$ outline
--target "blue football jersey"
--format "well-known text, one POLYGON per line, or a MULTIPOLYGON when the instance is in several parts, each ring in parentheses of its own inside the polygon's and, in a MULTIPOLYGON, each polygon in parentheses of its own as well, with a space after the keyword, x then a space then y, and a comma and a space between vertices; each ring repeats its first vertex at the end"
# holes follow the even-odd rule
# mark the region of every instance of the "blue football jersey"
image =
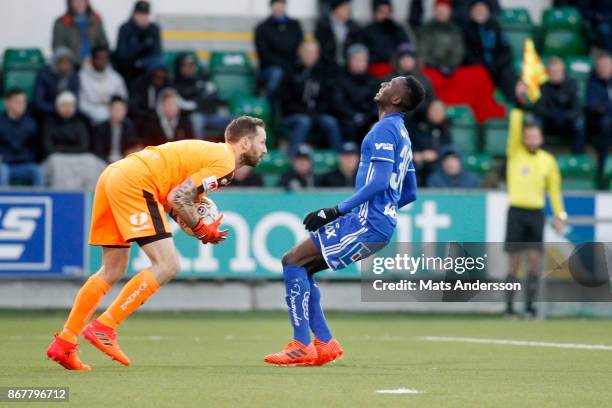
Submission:
POLYGON ((352 210, 358 213, 363 222, 371 229, 388 238, 392 236, 396 226, 396 214, 405 176, 410 171, 414 171, 412 156, 411 144, 407 129, 405 128, 403 115, 399 113, 384 115, 382 120, 375 124, 363 140, 361 148, 361 157, 355 183, 356 192, 372 178, 373 161, 385 161, 393 163, 393 171, 388 188, 378 193, 371 199, 352 210))

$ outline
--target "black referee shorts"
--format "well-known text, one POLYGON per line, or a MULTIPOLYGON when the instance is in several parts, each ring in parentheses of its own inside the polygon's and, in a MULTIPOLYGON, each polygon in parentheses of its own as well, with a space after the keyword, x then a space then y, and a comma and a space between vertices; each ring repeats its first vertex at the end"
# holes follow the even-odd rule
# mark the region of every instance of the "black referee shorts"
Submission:
POLYGON ((506 239, 504 247, 505 251, 509 253, 531 249, 542 251, 543 247, 543 233, 545 222, 545 215, 543 209, 525 209, 511 206, 508 211, 506 231, 506 239))

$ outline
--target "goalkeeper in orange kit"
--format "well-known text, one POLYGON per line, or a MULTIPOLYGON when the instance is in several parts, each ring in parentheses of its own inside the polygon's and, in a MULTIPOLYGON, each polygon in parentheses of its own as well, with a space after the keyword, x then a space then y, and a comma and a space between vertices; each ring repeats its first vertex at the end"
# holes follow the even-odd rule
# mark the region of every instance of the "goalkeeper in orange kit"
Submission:
POLYGON ((81 332, 86 340, 113 359, 126 366, 131 364, 129 359, 122 351, 116 339, 116 328, 162 286, 173 278, 179 270, 179 262, 164 209, 170 210, 190 227, 196 237, 204 243, 218 244, 224 240, 228 232, 218 230, 223 216, 207 226, 195 211, 194 201, 197 197, 226 186, 231 182, 235 170, 242 166, 256 166, 267 151, 264 124, 260 119, 244 116, 231 121, 225 132, 225 143, 214 143, 197 140, 178 141, 144 149, 108 166, 98 180, 94 197, 89 244, 103 247, 103 263, 98 272, 91 276, 79 290, 63 330, 57 334, 47 351, 47 356, 69 370, 92 370, 89 366, 81 362, 77 354, 77 339, 81 332), (151 262, 151 266, 132 277, 104 313, 85 327, 101 299, 125 274, 132 242, 138 243, 151 262))

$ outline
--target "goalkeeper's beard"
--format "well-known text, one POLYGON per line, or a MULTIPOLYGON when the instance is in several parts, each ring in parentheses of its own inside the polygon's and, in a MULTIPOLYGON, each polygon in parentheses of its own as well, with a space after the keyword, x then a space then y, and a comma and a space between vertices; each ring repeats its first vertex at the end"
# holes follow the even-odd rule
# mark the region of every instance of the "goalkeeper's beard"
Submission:
POLYGON ((262 157, 256 154, 258 153, 250 151, 252 152, 245 153, 244 158, 244 165, 255 167, 258 165, 262 157))

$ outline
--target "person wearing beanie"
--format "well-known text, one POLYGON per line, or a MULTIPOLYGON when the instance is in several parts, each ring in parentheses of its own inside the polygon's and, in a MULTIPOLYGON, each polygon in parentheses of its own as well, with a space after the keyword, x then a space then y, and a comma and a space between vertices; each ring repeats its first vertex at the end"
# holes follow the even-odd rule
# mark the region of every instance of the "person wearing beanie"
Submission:
POLYGON ((507 39, 503 33, 500 25, 491 14, 491 9, 486 0, 472 1, 469 11, 469 21, 462 26, 465 45, 465 65, 481 65, 485 67, 496 85, 501 91, 507 101, 511 102, 515 101, 515 87, 517 78, 513 68, 513 54, 507 39))
POLYGON ((151 21, 150 12, 150 2, 141 0, 136 2, 130 19, 120 27, 117 43, 117 47, 113 56, 114 62, 119 72, 129 85, 131 80, 143 74, 150 60, 162 57, 161 31, 160 27, 155 23, 151 21))
POLYGON ((410 128, 410 122, 417 121, 421 121, 425 120, 428 107, 431 102, 437 96, 430 80, 421 70, 417 60, 417 54, 415 45, 411 43, 403 43, 398 46, 393 58, 393 73, 387 76, 385 80, 389 81, 398 76, 404 76, 411 75, 418 79, 425 89, 425 99, 417 108, 405 116, 405 123, 406 127, 410 128))
POLYGON ((52 44, 52 49, 56 49, 59 47, 66 47, 71 50, 75 59, 75 63, 79 65, 89 56, 92 49, 96 47, 109 47, 102 20, 99 14, 94 11, 91 6, 89 0, 67 0, 67 11, 61 16, 56 19, 53 27, 52 44))
POLYGON ((351 4, 349 0, 333 0, 329 3, 330 7, 330 13, 323 16, 317 21, 314 36, 321 45, 321 65, 325 69, 332 75, 336 75, 342 72, 346 64, 346 52, 348 47, 359 41, 360 29, 358 25, 351 17, 351 4))
POLYGON ((361 41, 368 47, 370 54, 370 73, 378 78, 382 78, 389 74, 392 70, 391 62, 394 52, 401 43, 410 42, 407 34, 403 27, 392 19, 392 6, 390 0, 373 0, 372 4, 373 8, 374 21, 363 29, 361 41))
POLYGON ((465 54, 462 33, 460 29, 451 19, 452 9, 451 0, 436 0, 433 12, 433 19, 428 22, 419 29, 417 33, 417 42, 419 46, 418 52, 420 63, 426 66, 433 67, 445 73, 450 73, 463 62, 465 54))
POLYGON ((284 74, 292 70, 297 58, 297 50, 304 37, 302 28, 298 20, 288 17, 286 13, 286 0, 270 0, 271 15, 263 21, 258 24, 255 30, 255 46, 259 61, 260 69, 260 79, 272 108, 275 108, 277 90, 284 74))
POLYGON ((379 87, 379 81, 368 73, 368 63, 369 53, 367 47, 361 44, 354 44, 347 49, 347 68, 337 79, 334 95, 334 107, 341 124, 345 140, 352 140, 360 143, 372 124, 377 120, 378 114, 377 108, 372 96, 376 94, 379 87))
POLYGON ((33 108, 37 118, 42 119, 53 114, 55 110, 55 101, 57 96, 63 91, 71 91, 73 94, 78 95, 79 89, 79 78, 74 68, 74 57, 72 51, 66 47, 59 47, 54 52, 50 64, 40 69, 35 80, 33 100, 33 108))

